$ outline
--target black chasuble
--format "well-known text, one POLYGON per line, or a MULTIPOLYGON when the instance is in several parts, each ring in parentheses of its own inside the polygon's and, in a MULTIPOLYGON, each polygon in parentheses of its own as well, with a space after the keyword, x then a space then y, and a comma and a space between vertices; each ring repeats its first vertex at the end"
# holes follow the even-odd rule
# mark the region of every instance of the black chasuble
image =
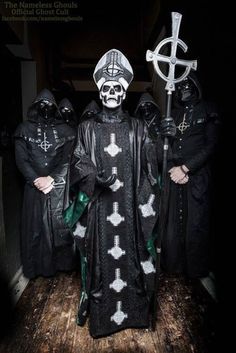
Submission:
POLYGON ((78 315, 78 325, 84 324, 86 317, 90 317, 90 332, 93 337, 106 336, 122 329, 133 327, 149 327, 152 300, 154 292, 155 264, 156 253, 154 248, 155 228, 158 217, 159 189, 157 181, 158 176, 155 146, 148 137, 146 129, 141 121, 132 118, 121 112, 115 116, 110 116, 101 112, 93 118, 79 125, 77 146, 75 150, 76 161, 74 173, 77 177, 80 193, 88 196, 77 198, 66 212, 67 221, 74 219, 73 232, 81 254, 82 264, 82 282, 83 286, 78 315), (106 188, 96 187, 96 175, 102 171, 107 178, 112 174, 116 174, 116 181, 106 188), (80 211, 84 200, 84 212, 76 212, 75 201, 80 211), (77 220, 74 213, 78 214, 77 220))

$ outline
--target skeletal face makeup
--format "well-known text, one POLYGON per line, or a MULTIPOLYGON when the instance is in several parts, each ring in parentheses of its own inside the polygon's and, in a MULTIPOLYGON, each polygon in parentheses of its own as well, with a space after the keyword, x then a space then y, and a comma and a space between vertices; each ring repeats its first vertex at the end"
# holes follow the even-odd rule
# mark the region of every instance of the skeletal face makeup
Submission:
POLYGON ((126 97, 126 93, 123 87, 119 82, 115 81, 106 81, 101 88, 100 93, 100 98, 102 101, 102 103, 105 107, 113 109, 119 107, 125 98, 126 97))

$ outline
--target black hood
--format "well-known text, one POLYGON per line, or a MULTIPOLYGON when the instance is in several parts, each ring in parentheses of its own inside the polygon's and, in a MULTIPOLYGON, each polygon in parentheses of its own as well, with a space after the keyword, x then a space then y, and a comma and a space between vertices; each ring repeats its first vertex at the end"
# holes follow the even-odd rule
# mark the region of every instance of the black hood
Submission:
MULTIPOLYGON (((202 96, 202 91, 200 83, 196 75, 193 71, 190 71, 189 75, 187 77, 194 85, 196 89, 197 94, 196 95, 190 102, 191 103, 194 105, 196 105, 200 100, 201 102, 202 96)), ((178 95, 176 94, 174 94, 174 102, 173 102, 175 106, 181 106, 183 105, 178 98, 178 95)), ((176 87, 178 85, 177 83, 176 87)))
POLYGON ((198 93, 198 98, 197 98, 199 102, 202 98, 202 91, 200 83, 196 75, 192 70, 187 77, 192 81, 196 88, 198 93))
POLYGON ((36 106, 38 102, 45 99, 52 103, 56 108, 56 110, 55 117, 57 113, 58 115, 58 108, 54 95, 49 90, 45 88, 40 92, 32 103, 29 107, 27 115, 28 120, 35 122, 39 122, 40 120, 40 116, 37 110, 36 106))
POLYGON ((160 113, 160 109, 158 105, 153 98, 149 93, 146 92, 142 94, 140 98, 137 106, 134 113, 136 117, 139 117, 140 114, 139 113, 140 106, 144 103, 152 103, 159 111, 160 113))
POLYGON ((50 102, 51 102, 57 107, 56 101, 54 95, 47 89, 43 89, 37 96, 35 100, 34 100, 32 104, 34 105, 35 104, 42 100, 46 99, 47 100, 50 102))
POLYGON ((74 113, 74 109, 71 102, 70 103, 69 99, 65 98, 61 100, 58 106, 59 108, 59 109, 67 107, 65 108, 67 108, 73 111, 74 113))
POLYGON ((59 109, 60 114, 60 118, 67 124, 73 128, 77 126, 77 116, 74 109, 72 103, 68 100, 70 99, 65 98, 61 100, 58 107, 59 109), (66 113, 61 112, 62 107, 63 108, 67 108, 71 110, 71 113, 68 118, 65 114, 66 113))
POLYGON ((92 100, 86 107, 83 112, 81 116, 81 121, 86 120, 92 117, 97 114, 97 113, 101 111, 101 109, 95 100, 92 100))

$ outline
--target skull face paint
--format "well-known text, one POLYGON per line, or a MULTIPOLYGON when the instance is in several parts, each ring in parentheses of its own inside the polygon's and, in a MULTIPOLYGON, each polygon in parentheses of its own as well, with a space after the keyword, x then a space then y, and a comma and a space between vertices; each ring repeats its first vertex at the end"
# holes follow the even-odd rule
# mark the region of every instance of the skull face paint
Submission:
POLYGON ((126 93, 123 87, 119 82, 115 81, 106 81, 102 86, 100 92, 100 98, 102 101, 102 103, 105 107, 113 109, 119 107, 125 98, 126 97, 126 93))

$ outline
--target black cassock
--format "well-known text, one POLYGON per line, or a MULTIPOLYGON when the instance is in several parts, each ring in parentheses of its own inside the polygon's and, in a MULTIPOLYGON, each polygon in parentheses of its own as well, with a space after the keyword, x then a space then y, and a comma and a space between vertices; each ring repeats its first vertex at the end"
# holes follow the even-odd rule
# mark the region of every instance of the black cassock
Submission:
MULTIPOLYGON (((24 197, 22 215, 21 254, 24 275, 29 278, 32 278, 39 275, 48 276, 54 275, 58 270, 70 270, 74 268, 75 264, 75 254, 72 235, 69 229, 64 223, 62 215, 65 191, 66 186, 65 182, 68 169, 69 157, 72 152, 72 144, 75 137, 72 129, 63 121, 50 118, 46 120, 39 115, 35 109, 35 103, 34 103, 30 109, 34 114, 26 121, 20 124, 16 130, 15 135, 15 142, 16 162, 19 169, 23 175, 26 182, 24 190, 24 197), (52 175, 56 184, 50 193, 45 195, 34 186, 33 182, 37 177, 52 175)), ((41 94, 36 98, 36 102, 43 98, 54 101, 47 90, 43 90, 41 94)))
MULTIPOLYGON (((82 265, 82 277, 83 287, 78 315, 78 324, 83 325, 87 316, 90 315, 90 332, 93 337, 105 336, 128 327, 148 327, 154 288, 155 267, 154 230, 158 216, 159 190, 157 180, 158 179, 155 147, 149 139, 142 121, 130 117, 126 114, 122 113, 114 117, 99 113, 94 118, 84 122, 79 125, 77 146, 75 150, 77 161, 75 170, 80 187, 80 206, 84 203, 85 210, 74 228, 74 234, 81 253, 82 265), (99 189, 94 181, 97 173, 103 171, 106 177, 116 173, 117 178, 114 184, 104 189, 99 189)), ((67 220, 74 217, 67 214, 67 220)))
POLYGON ((215 105, 201 100, 195 100, 182 107, 180 106, 173 109, 172 114, 177 128, 177 132, 172 144, 172 158, 169 164, 169 168, 175 166, 186 165, 189 170, 189 180, 185 185, 176 184, 170 180, 169 201, 169 205, 167 217, 167 226, 162 245, 162 265, 164 270, 172 274, 177 273, 183 273, 191 277, 203 277, 208 275, 210 268, 210 220, 211 166, 211 159, 216 148, 219 132, 219 118, 215 105))

